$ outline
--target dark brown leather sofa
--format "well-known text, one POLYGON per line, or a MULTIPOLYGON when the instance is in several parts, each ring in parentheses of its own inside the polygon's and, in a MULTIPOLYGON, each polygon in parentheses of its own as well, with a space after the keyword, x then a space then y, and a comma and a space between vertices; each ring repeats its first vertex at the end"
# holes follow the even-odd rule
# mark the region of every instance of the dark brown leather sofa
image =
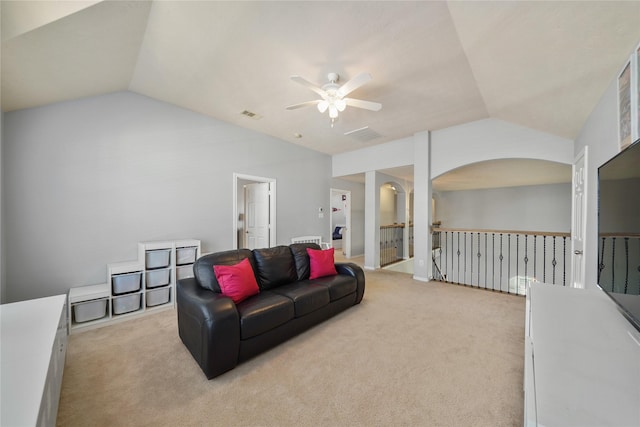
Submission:
POLYGON ((321 249, 317 244, 303 243, 256 250, 241 249, 209 254, 198 259, 194 265, 195 277, 178 281, 176 289, 179 336, 207 377, 211 379, 232 369, 238 364, 273 347, 348 308, 361 302, 365 288, 365 278, 361 267, 351 263, 335 263, 337 275, 309 280, 310 264, 306 248, 321 249), (233 265, 246 258, 249 259, 261 292, 237 304, 222 294, 213 269, 213 265, 233 265))

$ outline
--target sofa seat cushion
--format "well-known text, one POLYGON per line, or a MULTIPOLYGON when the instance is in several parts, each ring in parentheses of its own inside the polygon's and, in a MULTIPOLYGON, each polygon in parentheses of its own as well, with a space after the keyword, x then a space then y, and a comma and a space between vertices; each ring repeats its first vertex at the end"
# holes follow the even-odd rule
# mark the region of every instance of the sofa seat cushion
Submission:
POLYGON ((281 286, 273 290, 274 293, 280 294, 289 298, 293 301, 295 309, 295 317, 301 317, 318 309, 329 304, 330 298, 329 288, 326 286, 315 284, 307 281, 303 281, 281 286))
POLYGON ((327 276, 307 281, 311 283, 324 286, 328 288, 330 296, 330 300, 333 301, 340 299, 352 293, 356 292, 357 286, 357 281, 354 277, 346 275, 338 275, 334 276, 327 276))
POLYGON ((237 304, 237 308, 240 319, 241 340, 248 339, 263 333, 283 324, 294 318, 295 314, 294 304, 291 298, 268 291, 264 291, 259 294, 251 297, 237 304))

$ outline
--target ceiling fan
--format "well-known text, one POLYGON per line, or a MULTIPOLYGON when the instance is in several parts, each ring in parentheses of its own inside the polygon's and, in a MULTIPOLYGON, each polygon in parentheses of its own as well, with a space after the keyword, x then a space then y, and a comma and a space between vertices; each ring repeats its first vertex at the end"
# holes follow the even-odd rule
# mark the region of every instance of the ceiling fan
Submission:
POLYGON ((351 98, 346 97, 348 94, 357 89, 372 79, 370 73, 361 73, 345 83, 341 86, 337 84, 340 76, 336 73, 329 73, 327 77, 329 82, 320 87, 297 75, 291 76, 292 80, 310 89, 320 95, 322 99, 304 102, 286 107, 287 110, 292 110, 313 105, 317 105, 318 110, 322 113, 328 110, 332 128, 339 112, 344 111, 347 105, 354 107, 375 111, 379 111, 383 106, 379 103, 351 98))

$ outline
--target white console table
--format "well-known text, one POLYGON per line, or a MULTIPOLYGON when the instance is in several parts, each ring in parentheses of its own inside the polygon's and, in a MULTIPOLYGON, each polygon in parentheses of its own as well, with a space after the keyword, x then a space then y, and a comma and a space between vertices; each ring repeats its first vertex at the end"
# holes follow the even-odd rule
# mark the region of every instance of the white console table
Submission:
POLYGON ((528 289, 525 343, 525 426, 640 426, 640 333, 627 321, 607 295, 599 289, 586 290, 536 283, 532 283, 528 289))
POLYGON ((0 426, 55 426, 66 351, 67 327, 66 294, 50 297, 0 305, 1 338, 0 383, 0 426))

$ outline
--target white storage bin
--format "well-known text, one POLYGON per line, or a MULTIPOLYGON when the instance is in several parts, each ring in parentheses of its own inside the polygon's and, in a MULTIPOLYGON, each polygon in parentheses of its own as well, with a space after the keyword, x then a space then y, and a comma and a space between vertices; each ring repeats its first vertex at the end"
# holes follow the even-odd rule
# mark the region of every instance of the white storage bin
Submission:
POLYGON ((79 303, 73 305, 74 319, 75 323, 81 323, 102 318, 107 315, 107 299, 99 299, 101 300, 96 300, 79 303))
POLYGON ((141 293, 133 294, 121 297, 113 298, 112 302, 113 306, 113 314, 122 314, 138 310, 141 308, 141 293))
POLYGON ((146 292, 146 306, 149 307, 155 306, 163 304, 168 303, 170 299, 170 287, 166 287, 164 288, 151 290, 146 292))
POLYGON ((178 266, 176 269, 176 280, 179 280, 187 278, 194 277, 193 266, 192 264, 188 264, 190 265, 178 266))
POLYGON ((168 285, 170 282, 170 278, 171 268, 166 268, 164 269, 152 270, 146 271, 146 287, 151 288, 168 285))
POLYGON ((179 248, 176 248, 176 264, 179 265, 192 264, 195 262, 196 258, 197 247, 183 247, 179 248))
POLYGON ((141 282, 142 272, 133 272, 131 273, 126 273, 114 275, 112 277, 112 282, 113 294, 117 295, 127 293, 134 292, 140 290, 141 286, 141 282))
POLYGON ((170 259, 171 249, 159 249, 157 250, 147 250, 145 253, 145 265, 147 269, 151 269, 162 268, 168 267, 170 263, 170 259))

